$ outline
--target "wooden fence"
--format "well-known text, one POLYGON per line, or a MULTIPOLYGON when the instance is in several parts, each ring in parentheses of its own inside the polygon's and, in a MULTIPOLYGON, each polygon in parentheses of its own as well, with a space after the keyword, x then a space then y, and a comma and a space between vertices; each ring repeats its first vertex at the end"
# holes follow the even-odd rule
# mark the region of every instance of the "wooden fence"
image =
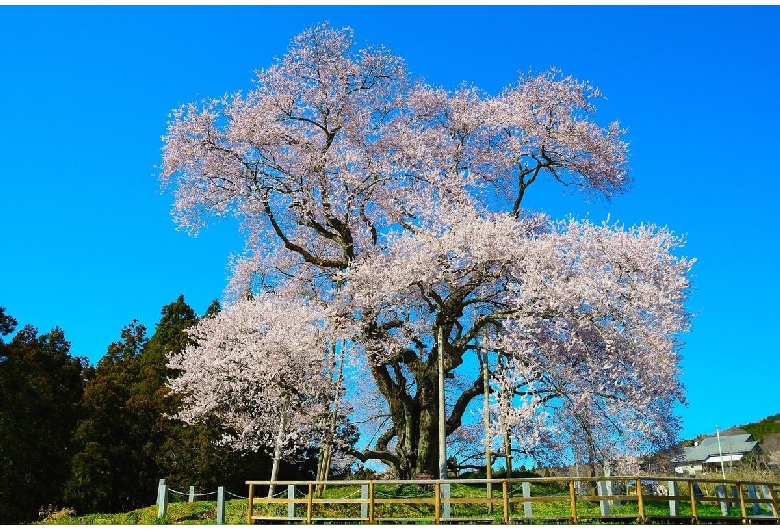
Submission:
POLYGON ((395 522, 406 523, 513 523, 550 521, 582 523, 604 520, 645 523, 655 521, 690 523, 779 523, 778 502, 780 483, 735 481, 673 477, 572 477, 492 479, 328 481, 246 481, 249 488, 248 522, 297 522, 301 523, 342 522, 374 524, 395 522), (269 498, 263 496, 272 483, 280 494, 269 498), (325 494, 315 496, 315 486, 326 485, 325 494))

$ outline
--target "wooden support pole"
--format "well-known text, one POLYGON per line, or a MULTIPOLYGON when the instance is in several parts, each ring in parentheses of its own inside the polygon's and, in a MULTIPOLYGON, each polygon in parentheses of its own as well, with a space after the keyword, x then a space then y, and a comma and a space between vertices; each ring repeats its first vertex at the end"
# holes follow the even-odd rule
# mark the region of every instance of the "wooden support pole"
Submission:
POLYGON ((509 499, 508 484, 507 480, 503 480, 502 483, 503 510, 503 524, 509 524, 510 520, 509 513, 509 499))
POLYGON ((248 503, 248 513, 247 520, 248 524, 252 524, 253 520, 253 516, 254 494, 254 484, 250 482, 249 486, 248 503))
POLYGON ((747 524, 748 521, 744 497, 743 484, 738 482, 736 486, 739 500, 740 507, 740 511, 742 519, 743 524, 747 524))
POLYGON ((638 505, 639 516, 640 522, 644 523, 646 520, 645 510, 644 503, 642 487, 640 478, 636 478, 636 489, 638 505))
POLYGON ((440 498, 441 490, 441 486, 440 481, 436 481, 434 485, 434 498, 435 502, 434 507, 434 524, 440 524, 441 512, 441 496, 440 498))
POLYGON ((698 519, 697 512, 697 506, 695 490, 695 482, 688 482, 692 514, 692 523, 696 524, 698 519))
POLYGON ((575 481, 570 479, 569 484, 570 496, 571 518, 572 523, 577 524, 578 519, 577 515, 576 500, 576 494, 575 481))
POLYGON ((780 518, 778 510, 778 501, 774 490, 774 486, 769 486, 767 489, 769 498, 771 502, 771 507, 773 515, 776 519, 780 518))
POLYGON ((372 480, 369 484, 369 524, 375 524, 375 502, 374 504, 375 496, 375 485, 372 480))
POLYGON ((306 524, 311 524, 313 513, 313 495, 314 491, 313 484, 309 482, 308 486, 307 509, 307 513, 306 524))

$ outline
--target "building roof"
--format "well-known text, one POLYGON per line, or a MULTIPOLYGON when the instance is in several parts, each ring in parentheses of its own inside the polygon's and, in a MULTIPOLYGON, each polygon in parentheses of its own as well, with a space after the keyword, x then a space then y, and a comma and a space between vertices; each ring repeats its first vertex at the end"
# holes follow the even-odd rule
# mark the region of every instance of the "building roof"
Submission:
POLYGON ((715 461, 720 461, 720 454, 724 456, 723 461, 730 461, 725 457, 728 455, 751 453, 755 448, 757 443, 749 433, 733 435, 720 436, 720 447, 718 443, 718 437, 713 437, 705 438, 699 442, 697 446, 684 448, 684 461, 689 462, 704 462, 712 458, 718 459, 715 461))

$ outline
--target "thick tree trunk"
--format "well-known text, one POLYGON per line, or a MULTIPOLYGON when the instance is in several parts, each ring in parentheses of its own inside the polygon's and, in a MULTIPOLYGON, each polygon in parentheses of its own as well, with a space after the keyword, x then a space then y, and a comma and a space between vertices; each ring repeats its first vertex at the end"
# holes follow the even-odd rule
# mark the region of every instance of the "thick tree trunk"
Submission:
POLYGON ((435 381, 424 381, 417 381, 421 391, 416 396, 406 400, 398 398, 390 399, 389 403, 397 440, 395 453, 399 461, 394 466, 396 475, 400 478, 409 479, 419 475, 438 476, 438 406, 435 381))
MULTIPOLYGON (((390 410, 393 428, 379 438, 374 451, 369 451, 372 458, 380 458, 392 467, 397 477, 407 479, 424 474, 434 478, 439 477, 439 414, 437 370, 435 368, 436 359, 432 359, 433 367, 419 370, 415 379, 416 394, 412 396, 406 393, 404 384, 387 385, 387 374, 383 367, 375 367, 373 371, 381 389, 387 400, 390 410), (395 437, 397 446, 392 454, 388 450, 388 445, 395 437)), ((481 373, 471 387, 459 395, 446 421, 446 433, 450 434, 460 426, 462 416, 469 402, 475 397, 481 395, 484 388, 481 373)))
MULTIPOLYGON (((433 336, 435 340, 425 356, 421 342, 419 352, 408 350, 398 351, 395 358, 387 362, 377 361, 386 355, 368 353, 372 376, 379 391, 387 401, 393 428, 380 435, 373 450, 366 451, 359 457, 363 459, 378 458, 392 467, 397 477, 407 479, 422 475, 438 478, 440 473, 439 450, 439 357, 443 358, 443 373, 445 377, 463 363, 463 355, 473 347, 469 343, 475 338, 474 331, 465 336, 456 324, 461 307, 453 302, 448 302, 457 308, 448 307, 446 313, 456 316, 446 319, 437 317, 433 336), (388 449, 392 440, 396 441, 394 452, 388 449)), ((469 403, 477 396, 481 396, 485 386, 480 372, 470 388, 460 391, 455 400, 449 395, 450 408, 445 423, 445 438, 461 425, 462 417, 469 403)), ((365 336, 381 339, 386 330, 393 327, 393 322, 381 326, 375 321, 367 319, 368 325, 365 330, 365 336)))

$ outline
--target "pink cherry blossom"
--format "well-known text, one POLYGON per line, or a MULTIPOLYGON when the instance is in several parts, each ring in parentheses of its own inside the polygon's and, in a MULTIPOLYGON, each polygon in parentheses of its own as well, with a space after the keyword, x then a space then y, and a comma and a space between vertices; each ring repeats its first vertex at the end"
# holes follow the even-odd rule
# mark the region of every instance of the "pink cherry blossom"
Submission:
POLYGON ((480 375, 461 373, 474 358, 479 337, 504 367, 492 371, 494 432, 510 428, 517 447, 540 460, 565 460, 575 454, 641 451, 674 440, 679 424, 672 407, 685 401, 679 375, 680 335, 690 324, 685 307, 692 261, 674 254, 683 242, 664 227, 594 225, 585 220, 555 221, 523 211, 522 199, 540 178, 609 198, 630 186, 624 130, 617 122, 602 127, 594 119, 598 89, 555 71, 523 76, 495 97, 467 84, 450 91, 411 79, 402 60, 382 47, 357 48, 352 31, 322 24, 295 37, 286 55, 257 73, 255 89, 177 108, 164 138, 161 182, 175 191, 174 216, 181 227, 195 232, 212 219, 229 215, 239 218, 246 236, 247 252, 234 260, 229 299, 236 301, 223 317, 198 326, 193 337, 197 345, 171 360, 183 373, 174 389, 190 393, 188 415, 218 408, 248 440, 274 433, 274 419, 240 395, 290 411, 290 424, 305 429, 311 397, 293 404, 291 396, 321 396, 321 365, 337 336, 350 342, 345 384, 355 420, 364 426, 362 446, 350 451, 359 458, 384 460, 401 476, 436 472, 438 423, 436 366, 441 345, 446 372, 459 374, 458 384, 447 385, 447 433, 456 433, 464 423, 464 415, 485 389, 480 375), (205 379, 209 390, 201 394, 196 386, 205 379), (444 330, 444 345, 437 344, 438 330, 444 330))

